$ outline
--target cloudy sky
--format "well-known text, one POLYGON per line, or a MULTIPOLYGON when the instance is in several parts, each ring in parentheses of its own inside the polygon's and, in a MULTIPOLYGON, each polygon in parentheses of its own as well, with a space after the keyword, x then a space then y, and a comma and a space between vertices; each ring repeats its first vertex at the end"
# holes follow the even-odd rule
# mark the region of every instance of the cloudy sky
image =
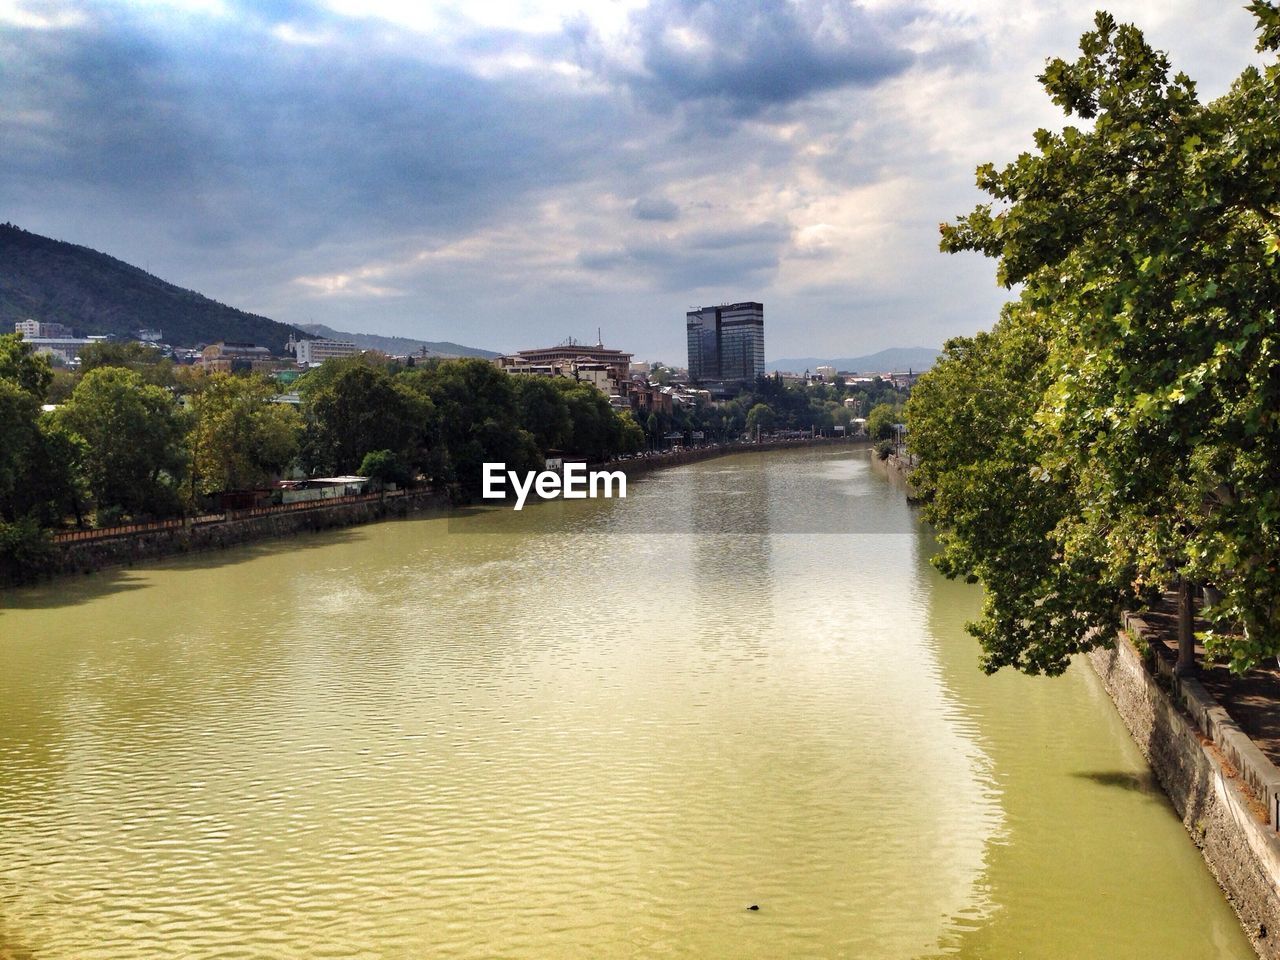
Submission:
MULTIPOLYGON (((147 0, 135 3, 0 0, 0 220, 107 252, 227 303, 282 320, 512 349, 596 336, 646 357, 684 363, 684 311, 703 304, 758 298, 765 303, 768 356, 851 356, 891 346, 930 345, 989 325, 1004 297, 986 261, 937 253, 937 224, 978 203, 972 169, 1027 148, 1033 129, 1063 123, 1034 80, 1048 55, 1071 55, 1094 7, 1056 0, 546 0, 478 0, 402 3, 385 0, 147 0)), ((1114 0, 1107 9, 1138 24, 1213 96, 1254 56, 1251 18, 1240 0, 1114 0)))

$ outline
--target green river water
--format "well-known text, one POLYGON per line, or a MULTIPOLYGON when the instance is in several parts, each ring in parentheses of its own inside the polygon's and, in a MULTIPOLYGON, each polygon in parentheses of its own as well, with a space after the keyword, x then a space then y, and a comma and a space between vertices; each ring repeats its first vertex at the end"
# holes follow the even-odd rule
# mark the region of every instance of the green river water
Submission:
POLYGON ((1086 664, 1057 679, 982 675, 964 624, 979 604, 977 588, 945 581, 928 566, 929 534, 859 449, 744 454, 661 472, 631 484, 627 500, 558 502, 411 518, 206 554, 0 594, 0 958, 624 958, 1245 958, 1253 955, 1227 904, 1086 664))

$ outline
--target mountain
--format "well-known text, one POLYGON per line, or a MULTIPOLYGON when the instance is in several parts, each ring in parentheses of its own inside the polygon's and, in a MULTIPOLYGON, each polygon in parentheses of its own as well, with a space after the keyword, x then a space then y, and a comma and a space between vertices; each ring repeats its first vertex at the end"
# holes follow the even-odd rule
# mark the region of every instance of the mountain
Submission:
POLYGON ((416 354, 425 348, 429 355, 453 357, 475 357, 491 359, 501 355, 496 352, 462 345, 451 342, 423 341, 397 336, 385 336, 363 333, 342 332, 322 324, 298 324, 300 329, 319 337, 351 341, 363 349, 379 350, 392 355, 416 354))
POLYGON ((6 223, 0 227, 0 332, 12 332, 14 322, 29 319, 62 322, 82 335, 107 334, 131 336, 140 328, 160 329, 166 343, 187 347, 224 340, 251 342, 281 353, 290 334, 299 339, 311 337, 291 326, 240 310, 164 281, 136 267, 90 248, 44 237, 6 223))
POLYGON ((890 348, 865 356, 824 359, 815 357, 783 358, 766 363, 767 371, 801 372, 807 369, 811 372, 821 365, 832 365, 839 371, 847 371, 865 374, 892 372, 921 371, 928 369, 940 354, 939 350, 921 347, 906 348, 890 348))

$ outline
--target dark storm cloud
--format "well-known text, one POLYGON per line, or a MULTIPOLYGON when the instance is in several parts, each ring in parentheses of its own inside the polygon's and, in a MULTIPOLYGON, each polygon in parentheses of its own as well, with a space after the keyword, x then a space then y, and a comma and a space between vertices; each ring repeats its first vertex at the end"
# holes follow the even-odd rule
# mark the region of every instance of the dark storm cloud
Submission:
MULTIPOLYGON (((434 63, 361 23, 344 22, 335 37, 315 45, 283 43, 264 30, 245 30, 242 22, 159 27, 122 15, 96 10, 85 25, 56 31, 8 29, 0 34, 0 57, 10 97, 0 119, 0 137, 7 145, 0 202, 40 195, 50 202, 90 186, 101 200, 194 225, 188 239, 221 242, 236 232, 271 234, 280 244, 301 244, 373 227, 445 235, 472 228, 501 213, 527 192, 573 181, 596 163, 611 107, 603 98, 557 96, 527 84, 482 79, 460 68, 434 63)), ((333 25, 303 3, 253 7, 261 21, 299 23, 309 30, 333 25)))
POLYGON ((894 28, 913 16, 909 11, 895 13, 892 18, 876 17, 853 2, 824 0, 796 3, 785 0, 657 0, 633 16, 633 40, 641 52, 643 72, 622 71, 622 76, 649 104, 662 108, 689 103, 723 107, 731 116, 748 117, 770 108, 792 103, 818 92, 846 86, 873 86, 906 70, 914 57, 893 35, 894 28))

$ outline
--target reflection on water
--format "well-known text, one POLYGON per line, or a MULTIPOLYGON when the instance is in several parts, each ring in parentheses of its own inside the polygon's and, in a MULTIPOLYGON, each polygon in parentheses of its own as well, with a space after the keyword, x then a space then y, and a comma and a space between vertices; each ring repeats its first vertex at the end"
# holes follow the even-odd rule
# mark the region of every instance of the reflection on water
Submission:
POLYGON ((1097 686, 1083 669, 1056 681, 982 676, 961 623, 976 610, 975 589, 941 580, 925 563, 929 546, 902 498, 868 470, 863 453, 823 450, 740 456, 672 470, 631 485, 626 501, 578 501, 405 520, 154 566, 7 596, 0 611, 0 954, 46 958, 291 957, 1241 957, 1252 955, 1232 916, 1097 686))

